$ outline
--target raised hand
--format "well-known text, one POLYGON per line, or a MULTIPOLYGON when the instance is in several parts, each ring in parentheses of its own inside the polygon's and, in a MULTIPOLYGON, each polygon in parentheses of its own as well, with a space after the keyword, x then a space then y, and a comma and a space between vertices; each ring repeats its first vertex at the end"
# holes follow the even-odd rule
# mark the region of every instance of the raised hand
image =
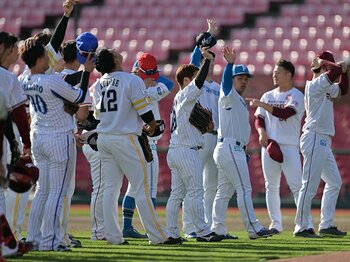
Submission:
POLYGON ((211 33, 213 36, 217 31, 217 26, 216 22, 212 19, 207 19, 207 22, 208 28, 207 32, 211 33))
POLYGON ((222 50, 223 55, 227 62, 231 64, 234 64, 234 62, 236 58, 236 50, 233 48, 231 49, 226 45, 222 50))
POLYGON ((84 64, 84 67, 86 72, 91 72, 93 71, 95 67, 95 63, 93 53, 89 53, 86 60, 84 64))
POLYGON ((212 61, 214 59, 213 55, 209 52, 207 51, 211 48, 207 47, 201 47, 200 50, 202 54, 203 57, 212 61))
POLYGON ((74 8, 74 5, 79 2, 81 1, 79 0, 67 0, 63 3, 64 15, 64 16, 69 17, 71 14, 74 8))

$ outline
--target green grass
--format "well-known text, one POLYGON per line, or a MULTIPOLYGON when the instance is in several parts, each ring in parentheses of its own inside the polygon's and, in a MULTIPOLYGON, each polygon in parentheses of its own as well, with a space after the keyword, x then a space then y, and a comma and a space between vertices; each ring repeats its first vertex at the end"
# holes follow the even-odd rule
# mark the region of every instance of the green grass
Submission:
POLYGON ((146 240, 129 240, 130 245, 116 246, 108 245, 103 241, 90 241, 88 232, 73 232, 77 238, 82 241, 83 248, 75 249, 71 252, 31 252, 20 258, 12 259, 10 261, 116 261, 226 261, 263 261, 300 256, 312 255, 332 252, 349 250, 350 242, 350 237, 339 239, 331 239, 327 238, 319 239, 308 239, 292 238, 292 232, 284 232, 283 234, 266 239, 249 240, 245 232, 238 232, 239 240, 226 240, 219 243, 199 243, 194 240, 190 240, 182 245, 174 246, 150 246, 146 240))
MULTIPOLYGON (((350 235, 344 238, 334 239, 327 238, 315 239, 293 238, 292 231, 292 224, 294 211, 284 211, 284 220, 291 222, 282 234, 265 239, 249 240, 247 234, 243 229, 237 210, 230 210, 228 217, 228 226, 231 233, 239 236, 239 240, 227 240, 217 243, 203 243, 190 240, 182 245, 172 246, 150 246, 146 240, 127 239, 130 244, 119 246, 107 245, 105 241, 91 241, 89 230, 89 211, 87 207, 83 208, 72 208, 69 230, 75 237, 82 241, 83 248, 79 248, 75 249, 71 252, 30 252, 22 257, 12 258, 8 261, 81 261, 85 262, 94 261, 201 261, 265 261, 302 256, 331 253, 339 251, 350 251, 350 235)), ((344 221, 340 228, 344 229, 345 224, 348 224, 349 219, 348 215, 341 215, 337 217, 338 222, 344 221)), ((263 224, 267 225, 266 214, 266 210, 258 210, 257 213, 263 224)), ((164 217, 164 209, 158 208, 157 212, 163 225, 165 224, 164 217)), ((134 227, 141 228, 137 215, 135 215, 134 227)))

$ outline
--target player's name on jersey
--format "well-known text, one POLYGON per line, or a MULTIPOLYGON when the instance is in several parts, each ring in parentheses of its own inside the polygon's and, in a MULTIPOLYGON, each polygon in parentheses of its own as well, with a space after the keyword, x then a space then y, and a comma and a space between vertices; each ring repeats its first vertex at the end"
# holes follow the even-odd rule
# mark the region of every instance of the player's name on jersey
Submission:
POLYGON ((119 85, 119 79, 114 79, 114 78, 112 79, 103 79, 100 84, 101 85, 101 89, 107 87, 111 85, 118 87, 119 85))
POLYGON ((22 87, 23 90, 26 91, 36 91, 42 93, 43 91, 43 87, 39 85, 35 84, 23 84, 22 87))

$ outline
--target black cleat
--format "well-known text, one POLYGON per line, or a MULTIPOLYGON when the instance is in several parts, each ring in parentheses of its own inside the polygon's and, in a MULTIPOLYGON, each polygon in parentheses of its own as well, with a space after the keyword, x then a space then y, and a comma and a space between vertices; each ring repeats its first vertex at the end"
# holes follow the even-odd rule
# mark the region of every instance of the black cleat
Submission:
POLYGON ((294 237, 298 237, 311 238, 322 238, 322 236, 316 234, 314 230, 315 229, 309 228, 311 229, 308 229, 294 233, 294 237))
POLYGON ((219 242, 223 240, 224 238, 225 240, 225 235, 218 235, 214 232, 211 233, 204 236, 198 237, 197 238, 197 242, 219 242))
POLYGON ((168 240, 167 240, 161 244, 166 245, 172 245, 181 244, 185 241, 184 240, 182 237, 176 238, 169 237, 168 240))

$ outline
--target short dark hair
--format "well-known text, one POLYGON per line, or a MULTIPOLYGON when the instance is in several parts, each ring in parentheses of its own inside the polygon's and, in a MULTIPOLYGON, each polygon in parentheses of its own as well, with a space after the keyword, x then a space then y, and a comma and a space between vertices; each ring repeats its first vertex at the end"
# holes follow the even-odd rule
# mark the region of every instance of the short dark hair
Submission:
POLYGON ((281 66, 282 67, 291 73, 292 78, 293 77, 295 73, 295 68, 293 64, 289 61, 282 59, 280 59, 276 64, 277 66, 281 66))
POLYGON ((25 45, 20 48, 20 56, 21 58, 29 68, 31 68, 35 66, 37 62, 37 59, 45 55, 46 50, 45 46, 41 43, 36 42, 34 46, 33 47, 29 49, 25 49, 25 45))
POLYGON ((183 87, 184 82, 184 78, 187 77, 191 79, 192 79, 199 70, 199 68, 192 64, 184 64, 180 66, 176 71, 175 77, 178 84, 182 87, 183 87))
POLYGON ((101 48, 103 49, 99 49, 96 54, 96 60, 95 64, 96 66, 96 70, 100 72, 101 73, 109 73, 113 71, 115 67, 114 55, 112 52, 112 50, 105 48, 101 48))
POLYGON ((12 42, 11 38, 12 34, 9 33, 4 31, 1 31, 0 34, 0 44, 4 44, 4 47, 7 48, 11 47, 12 46, 12 42))
POLYGON ((76 41, 74 40, 70 40, 68 41, 63 43, 61 49, 61 53, 63 57, 63 60, 67 63, 74 62, 77 58, 77 52, 76 41))
POLYGON ((19 37, 15 35, 11 34, 10 33, 10 38, 11 46, 13 46, 19 41, 19 37))
POLYGON ((50 42, 52 35, 53 34, 45 32, 41 32, 33 36, 34 39, 38 42, 39 42, 45 46, 50 42))

